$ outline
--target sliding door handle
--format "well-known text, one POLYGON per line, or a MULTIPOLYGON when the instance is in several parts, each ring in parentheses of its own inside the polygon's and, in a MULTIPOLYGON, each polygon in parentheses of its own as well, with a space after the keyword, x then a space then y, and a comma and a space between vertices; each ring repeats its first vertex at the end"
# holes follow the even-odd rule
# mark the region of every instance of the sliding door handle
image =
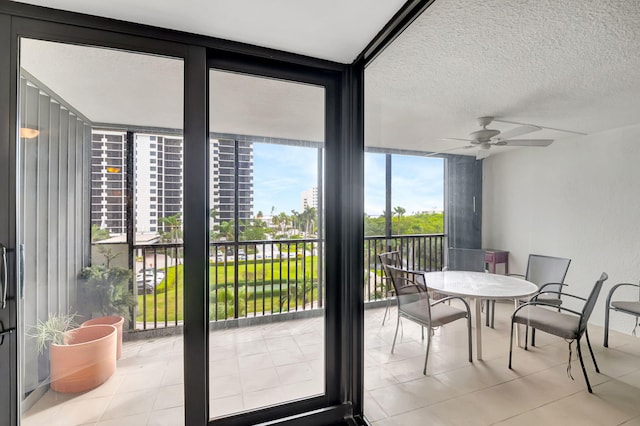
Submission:
POLYGON ((2 271, 0 278, 2 281, 0 289, 0 309, 6 309, 6 303, 8 283, 7 258, 7 249, 4 245, 0 245, 0 251, 2 271))

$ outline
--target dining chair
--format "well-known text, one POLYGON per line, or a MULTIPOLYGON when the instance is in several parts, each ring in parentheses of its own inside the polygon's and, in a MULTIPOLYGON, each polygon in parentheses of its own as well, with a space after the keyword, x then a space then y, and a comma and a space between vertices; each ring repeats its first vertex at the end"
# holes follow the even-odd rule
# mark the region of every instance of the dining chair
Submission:
POLYGON ((432 335, 432 328, 439 327, 459 319, 467 318, 468 340, 468 349, 469 363, 472 361, 471 314, 469 305, 462 297, 450 296, 431 302, 429 296, 423 272, 409 270, 391 266, 386 266, 395 291, 398 309, 397 325, 391 350, 393 354, 401 318, 405 318, 422 326, 422 336, 424 340, 424 328, 427 328, 427 344, 423 374, 426 375, 426 371, 432 335), (451 300, 459 300, 464 304, 465 310, 443 303, 451 300))
POLYGON ((384 274, 383 280, 384 284, 384 288, 386 299, 386 304, 385 311, 383 316, 382 325, 384 325, 389 308, 390 304, 391 297, 395 296, 395 292, 391 281, 390 275, 387 269, 387 266, 402 267, 402 262, 401 257, 399 251, 389 251, 391 252, 380 253, 378 256, 382 266, 384 274))
POLYGON ((638 320, 640 316, 640 284, 625 283, 621 283, 613 286, 609 292, 606 300, 605 311, 604 342, 604 347, 608 347, 609 325, 610 311, 612 310, 630 315, 635 316, 635 325, 632 334, 635 335, 635 331, 638 326, 638 320), (615 292, 622 287, 633 287, 638 288, 638 296, 637 300, 620 300, 612 301, 615 292))
MULTIPOLYGON (((543 301, 549 304, 558 306, 562 304, 561 294, 564 286, 563 284, 572 259, 534 254, 530 254, 529 256, 525 275, 511 274, 509 275, 523 277, 524 279, 537 285, 540 292, 545 294, 537 296, 537 301, 543 301)), ((532 331, 531 341, 531 345, 535 347, 535 327, 532 331)), ((529 302, 530 298, 520 299, 520 303, 524 303, 529 302)), ((528 326, 525 333, 525 339, 528 339, 528 326)))
MULTIPOLYGON (((570 377, 571 357, 571 344, 575 340, 582 369, 589 393, 593 393, 586 371, 581 350, 580 341, 583 335, 586 337, 587 344, 595 367, 596 372, 600 373, 589 339, 587 328, 588 321, 595 305, 603 284, 608 278, 607 274, 603 272, 592 288, 589 297, 585 298, 567 293, 562 293, 562 297, 570 297, 584 302, 581 312, 563 306, 536 299, 542 292, 536 293, 529 301, 519 306, 512 314, 509 359, 509 369, 512 369, 513 330, 515 324, 522 324, 565 339, 569 341, 570 358, 567 370, 570 377)), ((554 292, 545 288, 544 294, 554 292)))

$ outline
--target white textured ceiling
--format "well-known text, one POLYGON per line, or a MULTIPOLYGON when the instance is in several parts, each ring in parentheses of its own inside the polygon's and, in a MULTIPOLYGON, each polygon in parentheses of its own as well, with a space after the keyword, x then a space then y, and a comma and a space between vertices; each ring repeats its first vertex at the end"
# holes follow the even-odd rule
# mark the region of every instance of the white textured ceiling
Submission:
POLYGON ((402 6, 405 0, 236 0, 23 0, 19 2, 145 24, 261 46, 343 63, 351 63, 373 38, 402 6))
MULTIPOLYGON (((495 116, 506 120, 589 133, 640 123, 640 3, 636 0, 549 0, 545 1, 465 0, 436 0, 366 71, 366 143, 372 146, 397 146, 403 148, 445 150, 465 143, 437 140, 444 137, 465 139, 470 132, 479 129, 475 117, 495 116)), ((571 134, 558 132, 542 131, 521 137, 549 137, 558 140, 571 134)), ((513 126, 496 123, 489 127, 506 130, 513 126)))
MULTIPOLYGON (((490 115, 506 120, 589 133, 640 123, 640 2, 636 0, 556 0, 536 1, 478 0, 438 0, 366 69, 366 144, 370 146, 439 151, 462 145, 438 140, 443 137, 464 138, 477 128, 475 117, 490 115)), ((182 127, 182 70, 180 61, 102 50, 72 55, 70 46, 48 46, 43 50, 23 53, 24 67, 94 121, 178 128, 182 127)), ((249 9, 235 9, 249 4, 245 1, 204 2, 200 10, 213 10, 207 35, 347 62, 356 56, 383 24, 382 13, 368 13, 381 2, 357 1, 357 12, 351 2, 253 1, 249 9), (342 32, 337 27, 349 15, 357 35, 342 32), (340 40, 330 41, 328 33, 341 33, 340 40), (260 18, 262 23, 247 26, 248 20, 260 18), (319 22, 324 23, 322 31, 316 30, 319 22), (308 9, 297 4, 316 5, 308 9)), ((309 111, 296 95, 279 107, 279 113, 265 120, 265 106, 278 90, 268 85, 241 84, 226 78, 226 89, 218 93, 219 105, 226 105, 215 123, 239 133, 317 140, 322 137, 307 117, 318 115, 319 102, 309 101, 309 111), (300 124, 284 130, 286 120, 300 124), (254 123, 253 127, 242 128, 242 123, 254 123)), ((111 2, 48 0, 47 5, 197 32, 199 21, 184 16, 196 7, 194 2, 144 1, 111 2)), ((542 130, 525 137, 556 139, 556 144, 571 134, 542 130)), ((505 131, 514 125, 495 123, 489 127, 505 131)), ((402 2, 397 1, 385 11, 388 18, 402 2)), ((491 148, 496 153, 508 148, 491 148)), ((472 154, 471 149, 455 153, 472 154)))

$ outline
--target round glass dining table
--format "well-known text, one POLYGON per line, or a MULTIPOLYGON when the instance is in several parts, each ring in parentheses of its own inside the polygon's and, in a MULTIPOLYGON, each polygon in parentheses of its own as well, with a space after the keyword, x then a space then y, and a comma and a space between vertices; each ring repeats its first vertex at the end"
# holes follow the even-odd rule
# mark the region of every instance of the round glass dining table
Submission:
POLYGON ((460 271, 438 271, 436 272, 425 272, 424 275, 427 287, 442 294, 459 296, 470 299, 475 299, 476 356, 478 360, 482 360, 482 337, 481 304, 482 300, 513 299, 516 308, 520 298, 531 296, 539 289, 535 284, 518 277, 482 272, 460 271))

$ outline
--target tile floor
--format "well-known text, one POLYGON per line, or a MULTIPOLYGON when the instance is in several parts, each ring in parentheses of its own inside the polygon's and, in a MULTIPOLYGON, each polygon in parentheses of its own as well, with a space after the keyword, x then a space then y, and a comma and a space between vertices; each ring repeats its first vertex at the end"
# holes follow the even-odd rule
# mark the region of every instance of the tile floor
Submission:
MULTIPOLYGON (((384 309, 366 310, 365 397, 365 413, 372 425, 541 425, 640 425, 640 339, 620 333, 612 333, 608 350, 602 347, 602 328, 590 325, 591 339, 602 374, 595 373, 587 351, 586 365, 595 394, 588 394, 574 345, 572 367, 573 380, 567 376, 568 344, 562 340, 538 332, 538 346, 530 350, 514 349, 514 370, 508 370, 508 317, 512 304, 497 303, 495 329, 483 328, 484 361, 476 361, 469 363, 466 357, 466 323, 458 321, 435 331, 427 374, 422 376, 425 346, 418 326, 405 320, 394 355, 389 353, 395 327, 395 318, 381 325, 384 309)), ((322 390, 322 332, 318 318, 212 332, 211 338, 211 408, 213 417, 275 403, 292 398, 316 394, 322 390)), ((99 388, 79 395, 65 395, 50 391, 25 414, 22 425, 168 425, 175 426, 183 424, 182 337, 167 337, 126 343, 116 374, 99 388)))

